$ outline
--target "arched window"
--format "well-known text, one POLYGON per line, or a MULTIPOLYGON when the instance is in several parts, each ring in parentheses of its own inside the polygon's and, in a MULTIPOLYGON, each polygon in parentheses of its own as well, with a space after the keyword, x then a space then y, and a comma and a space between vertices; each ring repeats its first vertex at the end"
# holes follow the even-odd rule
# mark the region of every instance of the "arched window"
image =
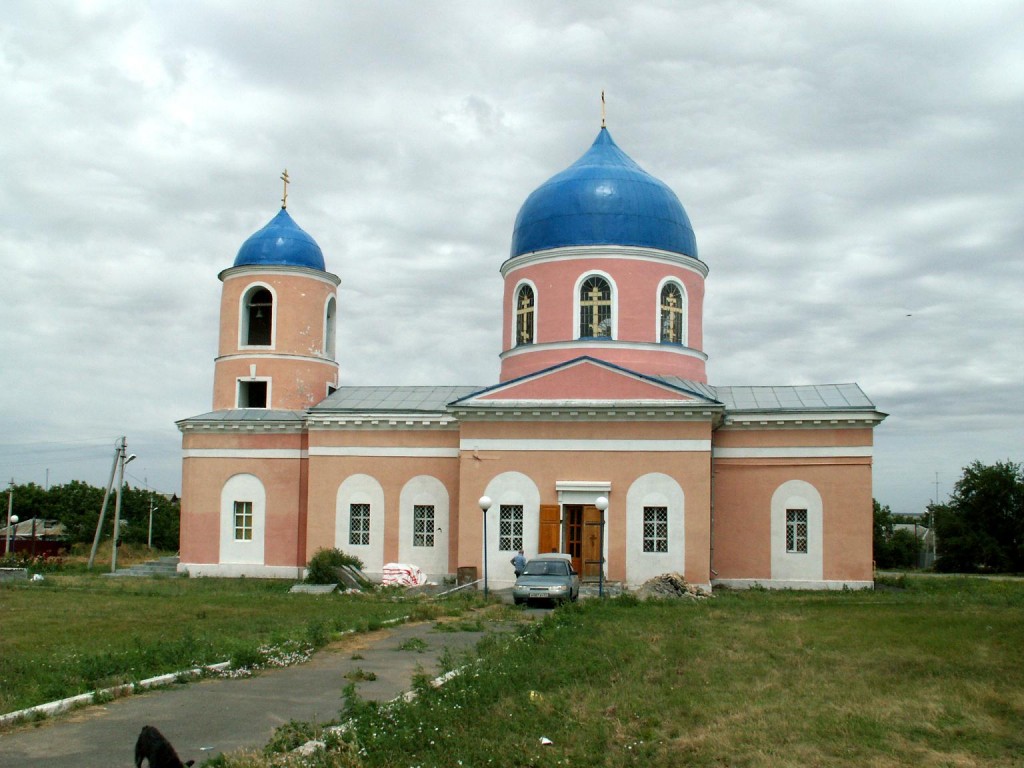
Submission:
POLYGON ((611 290, 608 282, 600 276, 590 276, 582 283, 579 296, 579 338, 595 337, 600 338, 610 338, 612 334, 612 303, 611 290))
POLYGON ((676 283, 667 282, 662 289, 660 300, 660 342, 667 343, 684 344, 685 340, 683 334, 683 324, 684 304, 681 290, 676 283))
POLYGON ((248 296, 245 302, 245 314, 243 326, 244 331, 243 346, 270 346, 272 342, 273 314, 273 297, 270 291, 263 287, 257 287, 248 296))
POLYGON ((324 356, 332 360, 336 359, 335 341, 336 325, 336 299, 332 296, 327 302, 325 314, 324 343, 324 347, 323 352, 324 356))
POLYGON ((516 302, 516 333, 515 346, 528 345, 534 343, 535 323, 535 301, 533 289, 528 285, 522 285, 517 293, 516 302))

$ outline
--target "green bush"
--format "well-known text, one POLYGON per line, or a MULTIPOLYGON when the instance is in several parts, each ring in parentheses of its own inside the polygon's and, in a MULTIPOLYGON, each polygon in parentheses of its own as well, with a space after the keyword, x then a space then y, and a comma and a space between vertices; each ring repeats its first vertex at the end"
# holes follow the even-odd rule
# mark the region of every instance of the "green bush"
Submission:
POLYGON ((337 548, 325 549, 317 550, 307 565, 307 571, 306 582, 314 584, 334 584, 338 583, 336 568, 346 566, 362 569, 364 563, 357 557, 346 554, 337 548))

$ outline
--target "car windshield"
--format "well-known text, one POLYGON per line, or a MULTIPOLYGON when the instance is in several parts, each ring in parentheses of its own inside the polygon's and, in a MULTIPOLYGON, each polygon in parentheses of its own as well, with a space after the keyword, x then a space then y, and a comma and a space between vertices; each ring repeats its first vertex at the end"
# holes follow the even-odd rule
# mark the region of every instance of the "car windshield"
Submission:
POLYGON ((523 575, 540 576, 546 575, 559 576, 563 576, 568 575, 569 571, 568 564, 564 562, 552 561, 529 561, 523 575))

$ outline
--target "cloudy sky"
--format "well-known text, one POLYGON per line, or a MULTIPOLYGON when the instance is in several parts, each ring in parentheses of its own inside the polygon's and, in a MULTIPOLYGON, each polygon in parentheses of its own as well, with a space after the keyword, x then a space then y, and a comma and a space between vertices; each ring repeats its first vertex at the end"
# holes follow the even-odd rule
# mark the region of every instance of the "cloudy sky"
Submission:
POLYGON ((180 490, 179 419, 210 410, 221 270, 231 264, 240 244, 279 210, 281 170, 290 174, 289 212, 322 246, 329 270, 341 276, 338 345, 343 384, 489 384, 497 381, 501 278, 517 208, 532 190, 586 151, 600 126, 600 91, 607 91, 609 129, 622 149, 675 190, 689 213, 708 274, 704 341, 711 384, 858 383, 889 418, 876 430, 875 496, 898 512, 920 512, 937 491, 944 498, 967 462, 1024 458, 1024 9, 1019 2, 584 2, 564 3, 290 2, 26 2, 5 2, 0 54, 0 478, 20 483, 107 482, 115 440, 123 434, 139 460, 127 468, 130 484, 180 490))

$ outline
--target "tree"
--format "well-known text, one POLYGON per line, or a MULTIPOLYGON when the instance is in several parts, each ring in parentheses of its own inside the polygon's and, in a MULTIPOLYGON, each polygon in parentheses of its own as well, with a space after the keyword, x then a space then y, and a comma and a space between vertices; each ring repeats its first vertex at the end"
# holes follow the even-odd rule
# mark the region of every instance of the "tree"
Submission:
POLYGON ((964 469, 948 502, 928 506, 934 520, 937 537, 938 558, 936 568, 943 571, 972 572, 982 570, 1005 572, 1024 572, 1024 473, 1020 464, 1009 461, 986 465, 976 461, 964 469))
POLYGON ((894 515, 888 505, 881 505, 877 500, 873 500, 873 535, 874 557, 876 568, 900 568, 915 567, 918 563, 918 556, 920 545, 914 533, 901 529, 895 529, 895 525, 904 520, 902 516, 894 515))

